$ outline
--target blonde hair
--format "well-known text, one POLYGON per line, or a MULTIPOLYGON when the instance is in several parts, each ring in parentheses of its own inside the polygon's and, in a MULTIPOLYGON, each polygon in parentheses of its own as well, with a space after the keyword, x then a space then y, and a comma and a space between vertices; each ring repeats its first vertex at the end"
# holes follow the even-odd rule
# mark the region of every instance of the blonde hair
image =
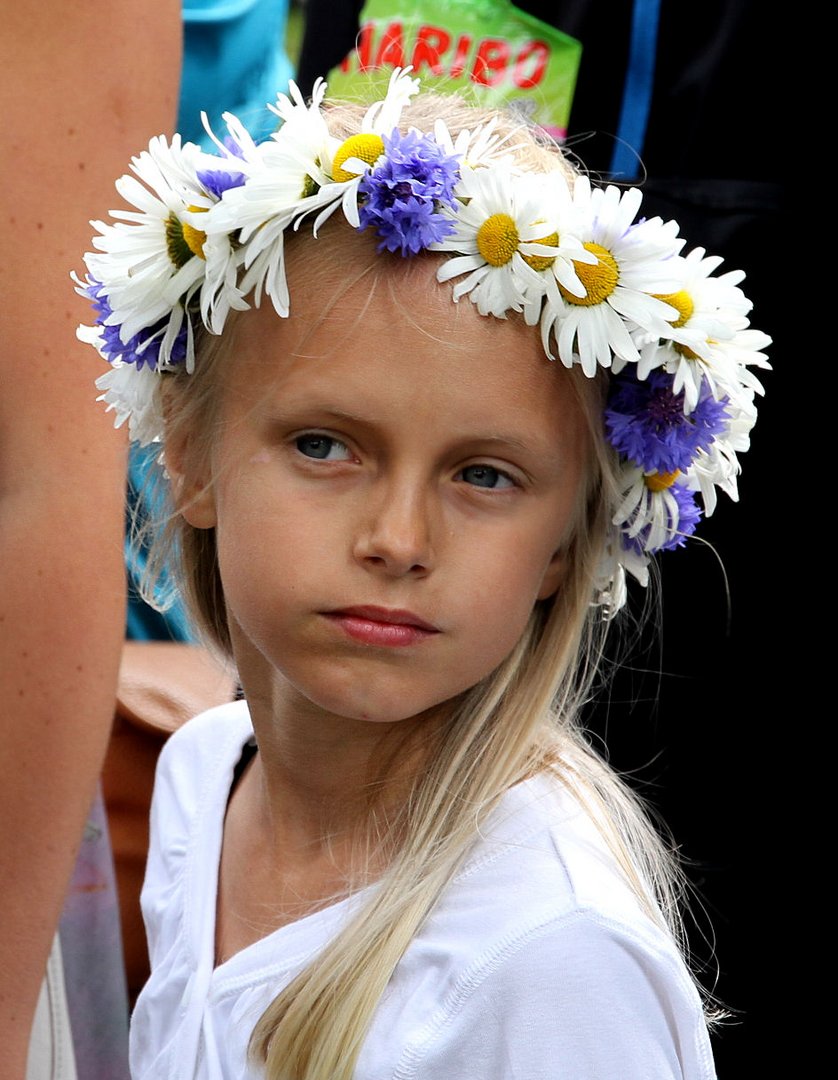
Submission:
MULTIPOLYGON (((614 456, 602 437, 603 375, 592 381, 576 370, 565 374, 576 393, 587 424, 590 466, 568 551, 566 580, 553 598, 538 603, 517 646, 493 673, 462 696, 434 742, 396 821, 387 824, 396 851, 368 901, 333 941, 280 993, 257 1022, 250 1051, 272 1080, 350 1080, 376 1006, 398 962, 472 846, 482 821, 511 786, 548 769, 588 807, 622 871, 649 917, 682 943, 679 905, 681 882, 677 865, 637 798, 587 743, 578 718, 598 672, 606 626, 592 602, 595 572, 605 544, 616 493, 614 456)), ((166 379, 167 430, 183 449, 187 472, 208 454, 218 409, 218 371, 235 338, 235 318, 221 339, 199 336, 196 374, 166 379)), ((212 641, 226 653, 230 651, 223 586, 218 570, 214 530, 195 529, 175 514, 153 548, 151 564, 159 568, 173 549, 185 599, 212 641)), ((559 151, 516 119, 495 113, 497 126, 518 160, 532 170, 572 172, 559 151)), ((404 112, 401 126, 430 130, 434 119, 443 116, 453 134, 489 118, 452 96, 422 94, 404 112)), ((358 130, 360 106, 334 104, 327 114, 331 132, 340 139, 358 130)))

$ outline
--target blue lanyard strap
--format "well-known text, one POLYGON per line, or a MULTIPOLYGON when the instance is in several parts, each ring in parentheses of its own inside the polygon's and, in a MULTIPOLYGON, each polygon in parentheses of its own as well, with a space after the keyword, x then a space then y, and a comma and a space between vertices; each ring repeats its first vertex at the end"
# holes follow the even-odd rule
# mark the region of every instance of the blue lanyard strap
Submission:
POLYGON ((655 66, 660 8, 660 0, 634 0, 629 57, 616 143, 611 163, 611 178, 626 180, 637 175, 640 156, 643 150, 651 105, 655 66))

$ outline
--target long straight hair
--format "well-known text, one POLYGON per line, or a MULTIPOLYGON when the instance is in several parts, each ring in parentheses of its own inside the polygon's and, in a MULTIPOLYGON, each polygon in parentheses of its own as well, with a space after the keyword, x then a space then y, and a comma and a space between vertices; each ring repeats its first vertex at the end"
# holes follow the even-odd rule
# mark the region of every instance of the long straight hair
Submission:
MULTIPOLYGON (((540 772, 550 772, 588 808, 624 876, 650 918, 683 945, 679 908, 682 878, 676 861, 634 794, 587 743, 578 718, 599 670, 607 625, 592 600, 596 570, 603 553, 616 496, 615 461, 602 436, 603 376, 591 381, 575 370, 567 373, 587 422, 589 467, 568 546, 566 575, 555 597, 538 603, 517 646, 493 673, 462 696, 440 730, 432 735, 428 752, 397 817, 386 824, 390 862, 360 909, 329 945, 274 1000, 256 1024, 249 1051, 271 1080, 350 1080, 377 1005, 399 961, 474 844, 482 822, 512 786, 540 772)), ((212 642, 224 653, 231 653, 222 582, 218 570, 214 530, 196 530, 174 512, 152 547, 152 573, 174 555, 184 597, 212 642)), ((218 414, 218 370, 235 337, 235 319, 222 340, 200 336, 196 373, 164 379, 169 433, 187 471, 206 455, 218 414)), ((445 119, 452 133, 478 125, 490 116, 451 97, 426 94, 406 109, 402 122, 428 131, 437 117, 445 119)), ((571 172, 559 151, 516 121, 495 114, 496 127, 528 168, 571 172)), ((329 127, 338 139, 356 131, 362 108, 344 104, 329 111, 329 127)))

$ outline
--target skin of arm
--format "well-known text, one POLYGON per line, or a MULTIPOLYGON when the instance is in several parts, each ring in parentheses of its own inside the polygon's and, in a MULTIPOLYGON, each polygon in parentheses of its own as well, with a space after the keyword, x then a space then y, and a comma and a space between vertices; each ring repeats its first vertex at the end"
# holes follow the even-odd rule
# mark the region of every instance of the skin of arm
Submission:
POLYGON ((81 271, 92 233, 89 223, 119 203, 112 184, 152 135, 171 131, 176 110, 181 60, 180 7, 172 0, 141 4, 114 0, 106 6, 51 0, 29 5, 2 0, 0 47, 0 114, 4 119, 0 289, 0 836, 0 1034, 4 1077, 16 1080, 24 1075, 31 1022, 46 961, 101 766, 111 725, 124 623, 125 588, 122 545, 125 484, 125 438, 95 399, 94 378, 105 370, 91 349, 74 338, 77 323, 90 320, 90 305, 74 295, 69 270, 81 271))

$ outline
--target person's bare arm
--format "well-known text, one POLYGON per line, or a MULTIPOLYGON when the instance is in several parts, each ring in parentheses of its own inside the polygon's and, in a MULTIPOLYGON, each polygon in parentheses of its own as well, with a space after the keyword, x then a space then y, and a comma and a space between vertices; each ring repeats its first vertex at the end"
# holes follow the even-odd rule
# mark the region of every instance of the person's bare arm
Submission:
POLYGON ((96 398, 93 379, 105 369, 90 348, 75 341, 75 325, 90 320, 90 306, 74 295, 69 270, 82 270, 81 254, 90 248, 90 218, 104 217, 118 199, 112 184, 151 135, 171 130, 176 110, 181 58, 180 7, 176 0, 143 3, 115 0, 104 6, 69 0, 42 0, 36 5, 1 0, 0 114, 3 118, 3 208, 0 229, 0 767, 0 1041, 4 1078, 23 1077, 31 1020, 50 945, 102 761, 112 717, 124 619, 125 592, 122 547, 126 441, 96 398))

